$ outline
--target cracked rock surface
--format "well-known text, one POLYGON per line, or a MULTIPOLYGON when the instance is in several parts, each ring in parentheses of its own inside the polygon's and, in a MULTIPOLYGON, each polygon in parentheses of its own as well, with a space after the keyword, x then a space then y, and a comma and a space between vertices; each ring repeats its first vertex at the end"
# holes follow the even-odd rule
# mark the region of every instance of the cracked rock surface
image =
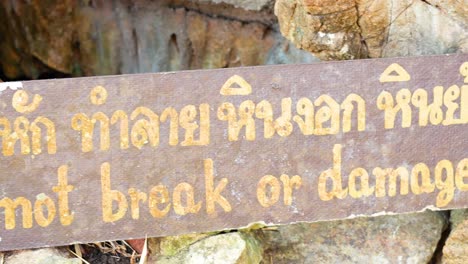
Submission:
POLYGON ((254 10, 259 11, 259 10, 267 8, 274 3, 274 0, 196 0, 194 1, 204 2, 221 3, 225 3, 233 5, 233 6, 242 8, 248 10, 254 10))
POLYGON ((406 56, 451 53, 468 51, 468 6, 465 1, 451 0, 264 0, 257 1, 247 0, 123 0, 117 1, 85 0, 35 1, 1 1, 0 9, 0 77, 6 80, 117 74, 244 66, 285 63, 307 63, 322 60, 349 59, 406 56))
POLYGON ((215 68, 283 63, 305 63, 318 60, 309 53, 299 50, 282 37, 277 27, 277 21, 272 11, 272 1, 199 0, 195 1, 182 0, 100 1, 85 0, 43 1, 0 1, 0 77, 7 80, 16 79, 29 79, 74 76, 84 76, 184 70, 188 69, 215 68))
POLYGON ((330 0, 277 0, 275 6, 275 13, 278 17, 281 31, 284 36, 293 42, 300 48, 309 51, 323 60, 336 59, 347 59, 407 56, 451 53, 468 51, 468 6, 465 1, 445 0, 344 0, 340 1, 330 0))
POLYGON ((309 223, 280 226, 277 231, 265 231, 261 229, 258 233, 260 240, 266 246, 264 257, 265 263, 391 263, 429 263, 433 255, 443 231, 447 224, 446 219, 439 212, 425 212, 427 213, 387 216, 382 216, 371 218, 358 218, 349 220, 315 223, 309 223))
POLYGON ((457 264, 468 263, 468 209, 463 209, 461 210, 454 210, 451 212, 451 216, 450 220, 452 229, 443 248, 443 252, 442 263, 447 264, 457 264))

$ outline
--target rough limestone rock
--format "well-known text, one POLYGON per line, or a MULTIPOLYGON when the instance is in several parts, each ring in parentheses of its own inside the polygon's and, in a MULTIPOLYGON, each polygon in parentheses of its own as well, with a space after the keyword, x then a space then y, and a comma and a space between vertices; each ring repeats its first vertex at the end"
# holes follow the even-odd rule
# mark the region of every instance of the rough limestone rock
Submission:
POLYGON ((435 0, 431 1, 415 0, 344 0, 340 1, 330 0, 277 0, 275 6, 275 13, 278 17, 281 31, 284 36, 293 42, 300 48, 310 51, 321 59, 349 59, 367 57, 386 57, 407 56, 464 52, 468 51, 468 6, 465 1, 435 0))
POLYGON ((213 4, 221 1, 161 0, 121 1, 62 1, 54 0, 45 1, 0 1, 0 78, 9 79, 29 79, 71 76, 83 76, 166 71, 207 68, 216 68, 283 63, 302 63, 316 60, 310 53, 290 47, 279 31, 276 20, 271 8, 259 11, 246 10, 235 6, 248 8, 267 5, 267 1, 224 1, 220 4, 213 4), (277 52, 281 49, 282 55, 277 52))
POLYGON ((427 212, 416 214, 389 216, 381 216, 373 218, 359 218, 348 220, 306 224, 296 224, 279 227, 277 231, 264 230, 258 232, 258 237, 266 247, 264 257, 265 263, 390 263, 426 263, 430 261, 443 232, 446 226, 445 218, 438 212, 427 212))
POLYGON ((15 252, 10 256, 6 257, 4 264, 26 264, 24 263, 33 264, 81 264, 81 260, 75 258, 71 258, 65 253, 55 248, 46 248, 42 249, 32 250, 19 251, 15 252))
POLYGON ((262 9, 267 8, 274 3, 274 0, 196 0, 194 1, 204 2, 221 3, 225 3, 241 8, 248 10, 254 10, 258 11, 262 9))
POLYGON ((367 53, 361 42, 360 30, 357 22, 358 12, 354 1, 346 0, 342 1, 328 0, 277 0, 275 6, 275 13, 278 18, 282 34, 287 38, 296 44, 299 48, 310 51, 323 60, 338 59, 350 59, 366 57, 367 53))
POLYGON ((442 263, 447 264, 464 264, 468 263, 468 217, 466 220, 460 223, 454 228, 452 230, 447 240, 443 249, 443 254, 442 263))
POLYGON ((200 234, 191 234, 176 236, 172 236, 157 238, 153 238, 149 239, 148 243, 148 247, 152 255, 157 256, 163 256, 168 257, 173 256, 182 251, 186 249, 191 245, 202 239, 207 237, 211 234, 205 233, 200 234))
POLYGON ((182 251, 172 256, 152 255, 149 259, 149 263, 167 264, 172 263, 195 263, 218 264, 244 264, 242 263, 256 264, 261 262, 263 253, 262 248, 258 241, 252 235, 236 232, 230 233, 220 234, 207 237, 198 241, 182 251))

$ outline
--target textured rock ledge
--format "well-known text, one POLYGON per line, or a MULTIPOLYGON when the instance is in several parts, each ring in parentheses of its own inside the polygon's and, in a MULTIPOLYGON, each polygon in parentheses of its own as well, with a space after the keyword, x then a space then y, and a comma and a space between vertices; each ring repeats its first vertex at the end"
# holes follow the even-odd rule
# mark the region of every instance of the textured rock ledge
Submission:
MULTIPOLYGON (((172 71, 188 69, 234 67, 267 64, 312 62, 318 60, 310 54, 297 49, 281 36, 277 27, 276 18, 272 12, 271 3, 263 5, 261 11, 247 10, 223 3, 214 4, 210 2, 223 2, 234 3, 234 1, 185 1, 181 0, 137 1, 67 1, 34 1, 30 2, 4 1, 0 3, 0 34, 3 38, 0 42, 0 78, 9 79, 22 79, 70 76, 85 76, 148 72, 172 71)), ((252 1, 240 1, 236 6, 244 7, 260 2, 252 1)))
POLYGON ((390 216, 381 216, 373 218, 359 218, 348 220, 314 223, 306 223, 239 231, 220 234, 203 234, 161 238, 149 240, 152 253, 151 263, 368 263, 428 263, 432 258, 443 232, 447 226, 447 219, 439 212, 426 212, 424 213, 390 216))
POLYGON ((282 34, 298 47, 309 51, 323 60, 336 59, 347 59, 407 56, 467 52, 468 48, 468 6, 461 1, 435 0, 428 1, 416 0, 348 0, 339 1, 331 0, 277 0, 275 6, 275 13, 278 17, 282 34))

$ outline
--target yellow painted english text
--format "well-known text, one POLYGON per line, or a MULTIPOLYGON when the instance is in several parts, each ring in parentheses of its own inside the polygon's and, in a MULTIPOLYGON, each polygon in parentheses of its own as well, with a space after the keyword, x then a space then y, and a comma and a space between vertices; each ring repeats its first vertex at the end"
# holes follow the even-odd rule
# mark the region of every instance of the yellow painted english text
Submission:
POLYGON ((335 198, 342 199, 348 196, 357 199, 374 195, 378 198, 385 197, 394 197, 398 194, 403 196, 411 193, 415 195, 428 194, 435 192, 436 188, 439 191, 436 198, 436 207, 445 207, 453 200, 456 189, 460 191, 468 191, 468 158, 463 159, 456 164, 446 159, 440 160, 432 170, 424 163, 417 163, 412 169, 402 166, 395 168, 387 168, 375 167, 372 171, 372 176, 370 176, 368 171, 361 167, 355 168, 351 170, 348 176, 347 187, 343 187, 342 158, 342 144, 335 144, 333 150, 333 164, 331 168, 321 173, 318 183, 318 190, 319 196, 322 201, 328 201, 335 198), (371 186, 370 182, 375 182, 375 186, 371 186))

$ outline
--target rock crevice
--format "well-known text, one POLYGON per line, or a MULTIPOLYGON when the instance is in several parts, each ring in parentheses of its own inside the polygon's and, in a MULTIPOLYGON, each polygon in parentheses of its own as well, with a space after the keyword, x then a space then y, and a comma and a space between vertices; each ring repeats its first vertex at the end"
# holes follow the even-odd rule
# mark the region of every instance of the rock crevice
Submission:
POLYGON ((384 0, 357 0, 335 1, 299 0, 277 0, 275 7, 275 13, 278 17, 282 34, 298 46, 313 53, 321 59, 341 59, 407 56, 461 52, 466 52, 468 40, 467 35, 467 6, 455 1, 438 1, 406 0, 402 1, 384 0), (326 34, 333 34, 337 32, 345 33, 331 40, 326 34), (323 16, 326 14, 333 14, 330 16, 323 16), (325 29, 323 25, 328 25, 325 29))

